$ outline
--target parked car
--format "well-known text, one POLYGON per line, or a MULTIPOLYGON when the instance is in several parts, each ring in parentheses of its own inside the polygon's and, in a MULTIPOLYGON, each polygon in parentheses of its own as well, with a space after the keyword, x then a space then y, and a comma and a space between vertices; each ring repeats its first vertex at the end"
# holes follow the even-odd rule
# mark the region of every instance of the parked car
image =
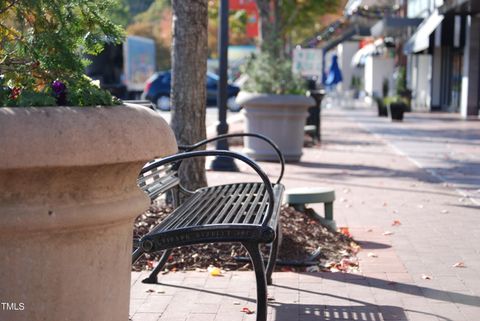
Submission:
MULTIPOLYGON (((171 82, 171 71, 164 71, 162 72, 158 72, 151 76, 147 81, 142 95, 142 99, 150 100, 155 104, 158 109, 165 111, 170 110, 171 104, 170 98, 171 82)), ((207 71, 206 78, 207 102, 207 106, 217 106, 217 91, 219 79, 218 75, 207 71)), ((239 111, 241 108, 235 101, 236 96, 240 90, 240 88, 234 85, 228 84, 227 89, 227 107, 232 111, 239 111)))

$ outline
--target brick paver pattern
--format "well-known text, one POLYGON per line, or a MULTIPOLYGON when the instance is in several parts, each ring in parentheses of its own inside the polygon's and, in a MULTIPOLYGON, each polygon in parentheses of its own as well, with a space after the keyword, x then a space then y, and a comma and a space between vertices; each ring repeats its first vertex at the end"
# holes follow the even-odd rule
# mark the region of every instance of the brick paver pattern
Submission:
MULTIPOLYGON (((327 186, 335 188, 337 199, 334 205, 334 215, 338 226, 346 226, 363 247, 359 254, 360 270, 359 274, 274 272, 274 285, 269 287, 269 295, 273 298, 269 306, 269 321, 347 320, 370 321, 476 321, 480 319, 480 121, 461 121, 455 115, 408 113, 402 123, 391 123, 387 118, 379 118, 370 110, 332 110, 322 111, 322 142, 320 146, 305 148, 301 162, 287 165, 284 182, 287 188, 314 186, 327 186), (466 267, 454 267, 460 261, 466 267)), ((255 285, 253 272, 228 272, 222 277, 212 277, 206 272, 169 273, 162 276, 158 285, 141 284, 146 273, 132 273, 132 285, 130 314, 133 321, 222 320, 255 320, 255 314, 248 315, 240 311, 244 307, 255 310, 255 285)), ((208 173, 209 183, 255 179, 254 175, 240 164, 241 173, 208 173)), ((272 163, 261 163, 272 176, 279 167, 272 163)), ((311 206, 322 214, 322 205, 311 206)), ((242 123, 231 125, 233 130, 242 123)))

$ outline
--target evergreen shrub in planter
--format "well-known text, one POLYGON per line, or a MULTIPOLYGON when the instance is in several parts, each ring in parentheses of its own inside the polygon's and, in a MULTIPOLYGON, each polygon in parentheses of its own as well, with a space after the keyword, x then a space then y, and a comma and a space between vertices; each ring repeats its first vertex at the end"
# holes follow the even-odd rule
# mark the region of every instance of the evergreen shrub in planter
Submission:
MULTIPOLYGON (((315 99, 306 96, 306 83, 303 79, 292 72, 291 62, 284 59, 275 58, 265 51, 248 61, 244 70, 248 78, 237 98, 237 103, 244 107, 246 131, 263 134, 276 142, 285 157, 286 161, 298 161, 302 154, 305 121, 308 115, 307 109, 315 104, 315 99)), ((252 138, 246 138, 244 153, 257 160, 276 160, 276 153, 266 144, 252 138)))

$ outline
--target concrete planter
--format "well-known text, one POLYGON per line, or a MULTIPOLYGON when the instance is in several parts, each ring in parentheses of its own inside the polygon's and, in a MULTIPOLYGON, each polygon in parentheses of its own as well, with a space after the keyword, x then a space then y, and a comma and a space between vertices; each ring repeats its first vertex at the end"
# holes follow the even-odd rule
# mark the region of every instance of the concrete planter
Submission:
POLYGON ((55 321, 66 320, 78 321, 93 320, 100 321, 128 321, 133 219, 149 206, 149 198, 136 187, 136 178, 143 164, 152 158, 165 156, 176 152, 175 138, 167 123, 158 115, 144 107, 130 106, 98 108, 53 107, 37 108, 0 108, 0 258, 0 299, 10 305, 0 311, 3 320, 55 321))
MULTIPOLYGON (((240 92, 237 98, 237 103, 244 107, 243 112, 245 116, 245 131, 249 132, 262 134, 270 138, 276 142, 283 153, 287 162, 292 162, 299 161, 302 154, 305 121, 308 115, 307 110, 310 106, 315 106, 315 100, 311 97, 300 95, 284 95, 262 94, 240 92)), ((246 137, 244 153, 256 160, 277 160, 275 152, 265 143, 256 139, 246 137)))

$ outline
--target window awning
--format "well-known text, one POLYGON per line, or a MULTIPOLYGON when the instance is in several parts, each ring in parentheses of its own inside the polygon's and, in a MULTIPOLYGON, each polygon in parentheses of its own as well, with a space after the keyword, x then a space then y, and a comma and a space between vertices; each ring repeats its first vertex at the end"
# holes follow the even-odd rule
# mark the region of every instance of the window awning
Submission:
POLYGON ((354 67, 359 67, 364 65, 365 63, 366 58, 370 56, 375 56, 381 54, 385 45, 383 39, 378 39, 373 43, 371 43, 366 45, 357 51, 352 58, 351 62, 351 66, 354 67))
POLYGON ((444 17, 443 15, 439 14, 438 10, 435 10, 429 17, 425 18, 423 22, 419 26, 416 31, 409 40, 405 43, 404 48, 404 53, 407 54, 417 53, 426 49, 429 47, 429 37, 442 21, 444 17))
POLYGON ((391 7, 395 5, 397 1, 393 0, 349 0, 345 6, 344 10, 344 14, 348 16, 352 15, 358 8, 362 6, 367 7, 391 7))

